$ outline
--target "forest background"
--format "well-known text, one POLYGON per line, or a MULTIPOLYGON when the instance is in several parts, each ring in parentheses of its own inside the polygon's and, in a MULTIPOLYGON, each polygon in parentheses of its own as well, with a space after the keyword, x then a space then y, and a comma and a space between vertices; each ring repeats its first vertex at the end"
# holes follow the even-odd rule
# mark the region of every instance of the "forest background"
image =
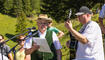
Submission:
MULTIPOLYGON (((102 6, 105 2, 104 0, 0 0, 0 34, 4 35, 5 36, 5 40, 7 40, 10 39, 8 42, 6 42, 8 46, 9 44, 10 48, 12 48, 17 44, 16 39, 17 38, 11 39, 9 38, 11 38, 17 35, 27 31, 26 28, 35 26, 37 30, 37 28, 36 21, 34 20, 36 20, 38 15, 41 14, 46 14, 53 19, 53 26, 54 26, 64 32, 65 34, 61 39, 60 37, 60 41, 62 46, 62 60, 69 60, 69 50, 66 46, 66 41, 70 40, 69 34, 67 30, 64 26, 64 20, 67 18, 69 11, 70 8, 72 10, 72 14, 71 18, 73 25, 73 26, 77 31, 81 28, 82 24, 79 23, 76 18, 75 14, 79 9, 82 6, 86 6, 90 8, 93 13, 93 15, 92 20, 96 21, 98 24, 98 20, 99 12, 102 6), (98 13, 97 11, 98 9, 98 13)), ((103 43, 104 41, 104 34, 103 36, 103 43)))

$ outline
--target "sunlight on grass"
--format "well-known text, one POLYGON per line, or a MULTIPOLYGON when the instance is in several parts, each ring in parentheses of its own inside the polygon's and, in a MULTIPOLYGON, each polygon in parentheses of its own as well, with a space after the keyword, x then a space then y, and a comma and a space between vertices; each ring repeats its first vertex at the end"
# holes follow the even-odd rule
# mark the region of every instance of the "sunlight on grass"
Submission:
MULTIPOLYGON (((16 23, 16 18, 15 18, 5 15, 0 14, 0 32, 1 30, 0 34, 3 34, 4 35, 6 40, 9 39, 11 39, 9 38, 15 36, 16 33, 15 30, 16 25, 15 27, 16 23)), ((69 33, 67 29, 65 28, 64 23, 64 22, 57 23, 54 19, 53 22, 53 26, 64 32, 65 34, 61 39, 60 37, 60 41, 62 46, 61 52, 62 50, 62 60, 69 60, 69 48, 66 47, 66 41, 70 40, 69 33)), ((82 24, 81 24, 76 20, 78 19, 72 19, 72 22, 73 28, 77 30, 77 31, 81 28, 82 24)), ((27 27, 33 27, 33 26, 37 28, 36 21, 34 20, 27 20, 27 27)), ((15 46, 16 44, 17 43, 13 40, 8 41, 7 43, 11 48, 15 46)), ((98 15, 97 14, 93 16, 92 19, 93 20, 97 22, 98 20, 98 15)))

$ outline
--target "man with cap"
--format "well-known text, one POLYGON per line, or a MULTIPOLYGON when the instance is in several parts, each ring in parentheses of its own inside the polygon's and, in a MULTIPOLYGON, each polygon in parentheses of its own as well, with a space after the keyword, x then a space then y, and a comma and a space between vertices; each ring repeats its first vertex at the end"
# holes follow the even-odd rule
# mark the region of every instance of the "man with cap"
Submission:
POLYGON ((72 23, 71 21, 66 21, 65 24, 66 27, 72 34, 76 39, 78 41, 77 46, 76 56, 76 60, 104 60, 104 55, 103 46, 102 35, 101 30, 99 26, 96 22, 92 21, 91 22, 91 18, 92 14, 91 16, 92 13, 89 9, 88 7, 84 6, 83 6, 78 10, 80 11, 76 13, 77 17, 79 22, 83 24, 83 25, 79 32, 77 32, 74 28, 73 30, 72 23))
MULTIPOLYGON (((31 45, 31 47, 30 45, 28 49, 26 49, 26 55, 31 54, 31 60, 61 60, 61 54, 62 56, 60 48, 61 49, 62 48, 58 38, 55 32, 51 31, 48 31, 47 29, 48 21, 52 20, 50 19, 52 18, 47 18, 49 17, 45 14, 40 14, 37 20, 38 29, 37 33, 38 32, 34 37, 46 38, 44 39, 46 39, 51 50, 51 53, 43 52, 38 51, 38 50, 40 47, 40 46, 36 44, 36 43, 32 41, 32 38, 28 39, 30 40, 27 40, 31 42, 26 42, 26 46, 27 44, 27 43, 31 45)), ((36 33, 34 32, 30 33, 32 34, 36 33)))

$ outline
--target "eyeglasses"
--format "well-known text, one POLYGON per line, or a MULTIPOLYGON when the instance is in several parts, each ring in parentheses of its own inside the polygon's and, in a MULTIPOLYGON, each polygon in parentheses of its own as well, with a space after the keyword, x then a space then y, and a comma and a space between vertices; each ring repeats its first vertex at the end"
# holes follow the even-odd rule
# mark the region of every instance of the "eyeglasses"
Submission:
POLYGON ((37 23, 43 25, 41 24, 45 25, 48 25, 48 23, 45 23, 39 22, 37 23))
POLYGON ((53 22, 48 22, 48 24, 52 23, 53 22))

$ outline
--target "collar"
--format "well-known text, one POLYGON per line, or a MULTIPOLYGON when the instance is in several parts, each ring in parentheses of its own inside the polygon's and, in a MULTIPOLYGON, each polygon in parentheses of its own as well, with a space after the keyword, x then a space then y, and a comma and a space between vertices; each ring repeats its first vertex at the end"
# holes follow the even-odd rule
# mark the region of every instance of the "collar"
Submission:
POLYGON ((38 31, 40 38, 45 38, 47 30, 42 34, 39 30, 38 31))

